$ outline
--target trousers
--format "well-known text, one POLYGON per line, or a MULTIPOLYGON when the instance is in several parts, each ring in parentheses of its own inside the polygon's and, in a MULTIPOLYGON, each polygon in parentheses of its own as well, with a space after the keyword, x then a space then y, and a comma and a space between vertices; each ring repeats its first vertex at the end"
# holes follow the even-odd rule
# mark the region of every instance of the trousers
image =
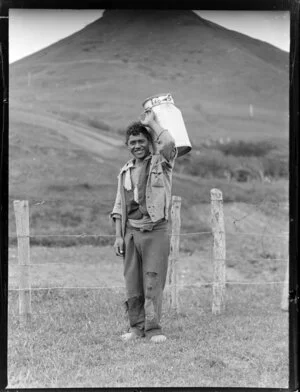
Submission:
POLYGON ((130 324, 129 330, 140 336, 153 336, 161 333, 161 327, 160 323, 162 307, 163 292, 166 280, 170 247, 170 238, 168 232, 168 222, 164 221, 159 223, 149 230, 145 231, 127 226, 124 240, 125 244, 124 265, 124 276, 126 289, 127 301, 125 302, 130 324))

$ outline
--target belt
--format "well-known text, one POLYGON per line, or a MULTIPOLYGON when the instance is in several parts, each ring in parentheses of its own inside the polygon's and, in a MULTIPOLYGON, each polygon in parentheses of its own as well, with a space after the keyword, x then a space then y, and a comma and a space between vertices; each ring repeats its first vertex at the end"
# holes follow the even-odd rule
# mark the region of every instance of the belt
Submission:
POLYGON ((158 228, 156 227, 162 223, 167 223, 167 219, 166 221, 165 218, 162 218, 162 219, 158 221, 153 223, 145 224, 146 225, 140 228, 135 227, 129 224, 131 223, 127 222, 126 227, 132 230, 141 231, 141 232, 148 231, 153 231, 151 230, 158 228))

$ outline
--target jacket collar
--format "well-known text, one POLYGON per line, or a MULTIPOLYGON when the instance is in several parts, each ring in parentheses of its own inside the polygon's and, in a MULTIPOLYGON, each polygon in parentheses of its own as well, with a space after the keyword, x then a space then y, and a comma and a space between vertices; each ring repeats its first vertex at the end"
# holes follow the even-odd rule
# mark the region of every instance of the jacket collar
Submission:
MULTIPOLYGON (((122 168, 120 173, 122 174, 122 173, 135 166, 135 158, 133 158, 129 160, 122 168)), ((147 156, 146 156, 144 160, 148 160, 152 158, 153 155, 151 153, 147 156)))

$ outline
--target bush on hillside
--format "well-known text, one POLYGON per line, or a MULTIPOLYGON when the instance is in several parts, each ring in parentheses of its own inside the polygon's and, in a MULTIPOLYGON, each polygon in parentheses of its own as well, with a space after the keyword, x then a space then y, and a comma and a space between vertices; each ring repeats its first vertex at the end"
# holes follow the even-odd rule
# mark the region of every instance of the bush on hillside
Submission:
POLYGON ((229 156, 224 156, 222 152, 217 150, 211 150, 209 151, 205 151, 197 155, 189 154, 185 157, 179 158, 176 163, 175 167, 177 171, 195 176, 199 176, 203 178, 226 178, 227 173, 233 173, 236 168, 241 166, 240 158, 229 156))
POLYGON ((186 167, 189 174, 206 178, 210 178, 214 177, 219 178, 225 177, 224 172, 226 169, 228 170, 229 163, 224 160, 223 154, 219 151, 212 151, 207 155, 201 155, 193 157, 190 162, 186 167))
POLYGON ((184 173, 205 178, 234 178, 239 181, 241 177, 238 173, 244 170, 247 172, 247 179, 256 179, 263 180, 266 176, 272 178, 288 177, 288 159, 287 152, 267 141, 263 141, 259 143, 239 141, 234 143, 230 141, 226 143, 212 142, 201 147, 196 147, 189 153, 177 160, 175 168, 176 172, 184 173))
POLYGON ((284 177, 287 178, 289 174, 289 166, 288 159, 275 157, 270 155, 271 156, 264 157, 263 160, 264 172, 265 176, 276 178, 284 177))
POLYGON ((109 125, 103 121, 96 118, 92 118, 87 120, 88 125, 94 128, 99 129, 103 131, 110 131, 110 129, 111 129, 109 125))
POLYGON ((248 157, 253 156, 260 157, 264 156, 268 153, 275 148, 273 144, 267 141, 256 142, 236 141, 231 141, 223 144, 219 143, 213 148, 216 148, 224 153, 224 155, 231 155, 240 157, 241 156, 248 157))

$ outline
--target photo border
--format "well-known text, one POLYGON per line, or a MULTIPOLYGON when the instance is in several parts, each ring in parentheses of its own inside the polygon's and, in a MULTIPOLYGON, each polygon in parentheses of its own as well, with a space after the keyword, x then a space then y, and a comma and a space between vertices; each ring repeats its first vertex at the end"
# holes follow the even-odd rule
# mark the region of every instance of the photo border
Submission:
MULTIPOLYGON (((175 9, 220 10, 249 10, 253 11, 260 10, 278 10, 290 12, 290 91, 289 95, 290 101, 289 145, 290 151, 290 158, 289 167, 290 171, 289 184, 290 212, 290 235, 289 242, 290 250, 289 307, 289 390, 293 391, 299 388, 298 364, 299 328, 299 303, 298 258, 299 254, 298 237, 299 179, 298 175, 299 165, 299 76, 299 14, 300 4, 299 0, 284 1, 268 0, 257 0, 253 1, 243 0, 238 1, 216 0, 197 2, 185 1, 183 6, 179 6, 173 1, 159 1, 155 0, 144 4, 138 4, 140 9, 175 9)), ((7 385, 7 354, 8 344, 7 340, 8 334, 7 328, 8 312, 8 126, 9 120, 8 116, 9 86, 8 82, 9 70, 8 58, 9 50, 9 40, 8 33, 10 8, 47 9, 131 9, 136 7, 128 1, 126 5, 119 1, 104 1, 90 0, 76 4, 70 1, 40 0, 3 0, 0 6, 0 55, 1 67, 0 90, 0 99, 2 119, 1 123, 0 186, 0 320, 0 389, 4 389, 7 385)), ((285 390, 277 388, 214 388, 198 387, 197 389, 212 391, 221 390, 242 390, 253 391, 266 389, 272 391, 285 390)), ((158 388, 119 388, 127 391, 136 390, 143 391, 158 388)), ((78 390, 102 390, 106 388, 76 388, 78 390)), ((176 388, 176 390, 194 390, 194 388, 176 388)), ((48 390, 47 387, 35 390, 48 390)), ((68 388, 69 391, 75 388, 68 388)))

